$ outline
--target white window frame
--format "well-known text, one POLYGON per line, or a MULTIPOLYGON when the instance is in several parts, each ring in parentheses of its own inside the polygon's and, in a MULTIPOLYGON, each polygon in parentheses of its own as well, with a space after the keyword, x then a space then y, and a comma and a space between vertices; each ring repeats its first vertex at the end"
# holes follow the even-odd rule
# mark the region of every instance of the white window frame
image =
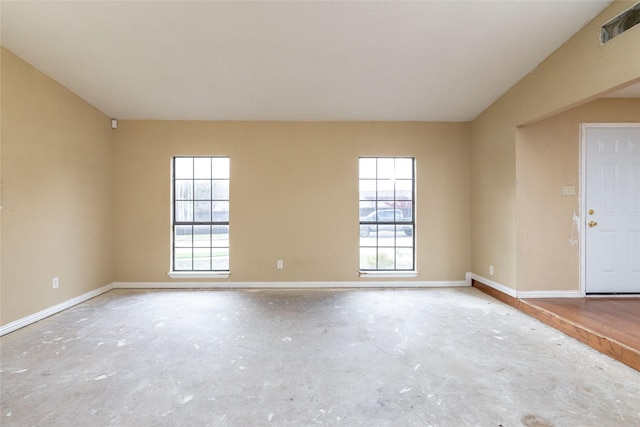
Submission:
POLYGON ((416 270, 416 198, 416 161, 414 157, 392 156, 364 156, 359 158, 359 185, 360 189, 363 181, 376 181, 376 195, 373 199, 369 198, 363 198, 363 193, 359 189, 359 214, 360 218, 359 225, 360 234, 359 255, 359 276, 364 277, 397 278, 402 277, 416 277, 418 274, 416 270), (401 208, 405 214, 410 213, 411 220, 382 221, 378 219, 365 218, 364 206, 375 206, 376 212, 385 203, 391 201, 392 205, 387 209, 400 210, 402 204, 408 201, 397 197, 396 193, 395 176, 393 187, 393 196, 390 200, 386 198, 379 198, 378 187, 378 182, 383 180, 376 169, 375 177, 363 178, 360 169, 362 159, 375 159, 377 164, 378 159, 395 159, 411 160, 411 196, 410 201, 411 205, 409 209, 401 208), (363 227, 367 228, 369 225, 379 230, 379 226, 407 227, 411 232, 411 245, 412 255, 411 268, 397 268, 398 250, 410 246, 398 245, 397 238, 394 237, 394 244, 390 246, 381 246, 376 235, 376 245, 363 245, 363 239, 369 236, 363 236, 363 227), (393 269, 380 268, 379 261, 379 252, 381 248, 393 248, 396 252, 393 269), (363 268, 361 256, 363 249, 376 249, 376 268, 363 268))
MULTIPOLYGON (((222 158, 230 160, 229 156, 173 156, 171 163, 171 248, 170 271, 167 275, 172 278, 226 278, 230 277, 229 263, 226 269, 214 269, 200 270, 194 269, 195 257, 192 258, 191 269, 176 269, 176 249, 189 248, 193 251, 200 246, 193 244, 189 247, 176 247, 176 227, 180 226, 193 227, 201 226, 220 227, 226 227, 229 231, 229 219, 227 214, 226 219, 215 219, 212 217, 208 220, 197 220, 194 218, 189 221, 178 221, 176 218, 176 209, 177 202, 186 201, 190 201, 194 203, 194 216, 195 214, 195 204, 198 200, 194 194, 192 200, 178 200, 176 192, 176 180, 194 181, 195 188, 195 181, 200 180, 194 176, 190 178, 176 178, 176 159, 211 159, 222 158)), ((229 203, 229 195, 225 198, 215 198, 212 193, 209 199, 201 200, 204 202, 216 202, 229 203)), ((211 181, 213 187, 213 181, 222 180, 226 180, 230 182, 230 173, 223 177, 214 177, 201 179, 211 181)), ((211 241, 209 248, 211 251, 220 246, 214 246, 211 241)), ((230 246, 227 242, 227 246, 221 246, 226 249, 230 256, 230 246)), ((195 233, 192 228, 192 240, 195 233)), ((209 268, 213 268, 212 263, 209 268)))

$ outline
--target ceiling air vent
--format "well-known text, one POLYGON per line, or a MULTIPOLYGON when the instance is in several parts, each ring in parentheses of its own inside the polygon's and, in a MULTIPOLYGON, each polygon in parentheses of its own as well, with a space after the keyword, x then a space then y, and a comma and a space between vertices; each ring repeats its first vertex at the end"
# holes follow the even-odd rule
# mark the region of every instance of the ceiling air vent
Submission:
POLYGON ((640 3, 637 3, 632 7, 604 24, 601 28, 601 43, 605 43, 640 23, 640 3))

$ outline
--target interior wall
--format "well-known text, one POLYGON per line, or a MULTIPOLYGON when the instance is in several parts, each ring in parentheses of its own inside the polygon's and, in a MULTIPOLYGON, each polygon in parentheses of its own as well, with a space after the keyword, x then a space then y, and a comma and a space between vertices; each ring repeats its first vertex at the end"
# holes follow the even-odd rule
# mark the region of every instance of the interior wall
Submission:
POLYGON ((231 167, 230 246, 230 282, 336 281, 358 281, 358 157, 363 156, 414 156, 417 163, 417 280, 463 280, 470 266, 470 180, 469 123, 309 122, 194 122, 122 121, 115 134, 116 220, 116 280, 124 282, 171 281, 167 276, 170 266, 170 199, 170 167, 172 157, 178 155, 209 155, 230 156, 231 167), (284 269, 276 270, 277 259, 284 260, 284 269))
POLYGON ((634 1, 615 1, 562 46, 482 113, 472 123, 472 146, 471 150, 472 178, 472 272, 514 290, 518 289, 518 278, 517 237, 518 232, 516 196, 516 128, 556 114, 591 100, 612 89, 621 87, 640 78, 640 27, 635 27, 602 46, 599 41, 599 33, 601 25, 635 3, 634 1), (489 275, 489 265, 494 265, 494 275, 489 275))
POLYGON ((579 203, 579 197, 581 193, 579 169, 580 157, 580 123, 611 123, 640 122, 640 99, 601 99, 519 129, 516 153, 518 229, 517 239, 518 275, 518 290, 526 291, 537 290, 579 290, 580 223, 584 222, 579 203), (562 196, 562 186, 575 186, 576 194, 572 196, 562 196))
POLYGON ((1 131, 2 229, 1 242, 2 262, 0 296, 0 321, 3 325, 63 302, 112 282, 113 250, 112 133, 109 118, 2 47, 1 54, 1 94, 2 126, 1 131), (59 289, 52 289, 52 277, 59 277, 59 289))
MULTIPOLYGON (((494 281, 516 289, 530 265, 520 256, 527 224, 518 220, 517 151, 529 149, 529 143, 518 143, 517 127, 567 110, 612 89, 640 79, 640 28, 635 27, 601 47, 598 35, 600 25, 635 2, 616 1, 471 123, 234 123, 122 122, 117 132, 110 129, 108 117, 3 48, 0 57, 2 118, 0 172, 2 178, 0 324, 5 324, 115 281, 168 281, 169 257, 170 158, 177 154, 232 156, 232 281, 349 281, 357 279, 357 157, 367 155, 414 155, 418 161, 418 280, 461 280, 469 269, 488 278, 488 265, 495 265, 494 281), (275 259, 285 259, 285 270, 275 270, 275 259), (60 277, 60 289, 51 290, 51 278, 60 277)), ((523 290, 534 285, 522 280, 523 290)), ((541 242, 530 249, 540 251, 541 242)), ((531 164, 522 168, 523 177, 531 164)))

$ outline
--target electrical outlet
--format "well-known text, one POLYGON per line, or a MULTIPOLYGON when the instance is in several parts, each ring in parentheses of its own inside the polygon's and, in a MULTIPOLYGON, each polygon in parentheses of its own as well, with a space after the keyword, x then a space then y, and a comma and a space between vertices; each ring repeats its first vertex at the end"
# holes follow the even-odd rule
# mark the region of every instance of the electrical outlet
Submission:
POLYGON ((58 289, 59 285, 59 279, 58 277, 54 277, 52 280, 52 285, 53 289, 58 289))
POLYGON ((277 260, 277 269, 283 269, 283 260, 277 260))
POLYGON ((494 274, 494 267, 495 266, 491 265, 489 267, 489 273, 492 277, 494 274))

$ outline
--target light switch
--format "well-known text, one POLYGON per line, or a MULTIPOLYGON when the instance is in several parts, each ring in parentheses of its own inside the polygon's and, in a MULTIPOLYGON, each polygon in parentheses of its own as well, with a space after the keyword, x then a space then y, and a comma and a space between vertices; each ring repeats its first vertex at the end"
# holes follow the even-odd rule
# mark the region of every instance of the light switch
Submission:
POLYGON ((562 196, 574 196, 576 193, 575 186, 563 186, 562 189, 562 196))

